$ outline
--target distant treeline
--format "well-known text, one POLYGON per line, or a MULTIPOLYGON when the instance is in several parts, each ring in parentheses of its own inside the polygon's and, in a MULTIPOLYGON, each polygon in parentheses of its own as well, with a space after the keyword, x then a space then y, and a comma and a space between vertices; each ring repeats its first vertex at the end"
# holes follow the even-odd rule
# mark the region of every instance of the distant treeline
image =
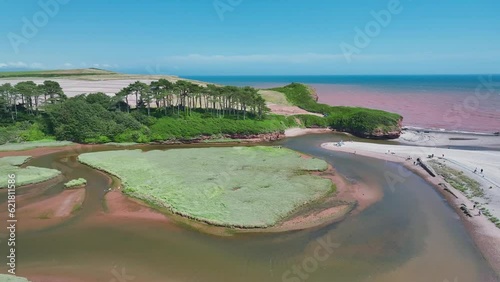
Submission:
POLYGON ((296 124, 294 119, 268 114, 269 110, 265 105, 265 101, 255 88, 209 85, 205 87, 183 80, 173 83, 164 79, 147 84, 137 81, 122 89, 113 98, 103 93, 83 94, 70 98, 65 95, 57 82, 47 81, 39 85, 31 81, 21 82, 15 85, 5 84, 0 86, 0 113, 3 126, 0 130, 0 143, 23 141, 31 141, 48 138, 85 143, 128 142, 145 142, 195 138, 201 136, 243 135, 278 132, 296 124), (133 99, 138 103, 132 103, 128 101, 133 99))
POLYGON ((401 116, 383 111, 351 107, 334 107, 316 102, 307 86, 295 83, 272 90, 283 92, 289 102, 311 112, 320 113, 324 117, 312 115, 283 116, 270 114, 263 97, 252 87, 219 86, 213 85, 202 86, 181 79, 173 83, 164 78, 147 84, 139 81, 132 83, 112 96, 101 93, 82 94, 71 98, 66 97, 58 82, 48 80, 38 85, 31 81, 20 82, 15 85, 7 84, 0 85, 0 144, 8 142, 31 141, 50 138, 85 143, 128 142, 148 142, 198 138, 202 136, 222 137, 281 132, 287 128, 296 126, 315 127, 328 127, 366 137, 392 138, 399 134, 401 116))

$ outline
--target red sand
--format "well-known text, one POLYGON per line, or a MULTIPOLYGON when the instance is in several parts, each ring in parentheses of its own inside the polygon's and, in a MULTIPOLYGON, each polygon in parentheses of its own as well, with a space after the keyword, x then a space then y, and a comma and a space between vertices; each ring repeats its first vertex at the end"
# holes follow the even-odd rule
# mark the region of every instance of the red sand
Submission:
POLYGON ((73 151, 76 153, 80 153, 87 149, 91 149, 94 145, 89 145, 75 144, 73 145, 64 146, 56 147, 43 147, 26 150, 10 151, 4 151, 0 152, 0 157, 15 156, 27 156, 38 157, 44 155, 66 151, 73 151))
MULTIPOLYGON (((73 190, 67 190, 52 197, 44 199, 31 203, 25 203, 25 202, 22 196, 17 198, 16 207, 16 217, 22 219, 18 223, 18 229, 22 231, 31 230, 36 230, 45 228, 56 225, 71 217, 74 208, 82 204, 85 198, 85 189, 77 189, 73 190)), ((7 207, 0 209, 0 218, 7 218, 7 207)))
POLYGON ((134 200, 122 194, 121 190, 115 190, 106 194, 105 199, 108 210, 109 211, 101 215, 108 217, 128 219, 139 219, 158 220, 167 222, 169 221, 167 217, 142 203, 134 200))

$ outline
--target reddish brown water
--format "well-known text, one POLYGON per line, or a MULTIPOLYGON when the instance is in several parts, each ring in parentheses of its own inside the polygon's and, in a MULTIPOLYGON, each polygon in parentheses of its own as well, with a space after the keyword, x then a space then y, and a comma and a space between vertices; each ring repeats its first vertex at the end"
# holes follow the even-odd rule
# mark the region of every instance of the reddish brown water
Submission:
POLYGON ((455 91, 411 89, 399 90, 353 85, 313 84, 319 97, 319 102, 339 106, 356 106, 374 108, 398 113, 404 117, 404 125, 426 128, 478 132, 495 132, 500 130, 500 95, 476 96, 474 91, 457 90, 455 91))
MULTIPOLYGON (((18 274, 39 281, 205 281, 410 281, 496 281, 495 276, 477 249, 456 215, 437 192, 419 177, 395 164, 323 150, 318 144, 338 138, 333 135, 306 136, 285 140, 283 145, 324 159, 334 165, 338 171, 353 181, 362 181, 370 184, 373 189, 383 189, 385 194, 382 200, 356 216, 351 216, 342 222, 308 230, 274 234, 247 233, 228 237, 207 235, 175 223, 132 219, 126 220, 106 221, 97 215, 103 210, 102 200, 108 180, 106 176, 76 162, 74 155, 68 159, 67 153, 49 155, 35 159, 30 164, 48 167, 65 164, 64 174, 67 178, 84 177, 88 179, 87 198, 82 208, 73 219, 57 226, 38 231, 20 232, 18 236, 18 274), (387 171, 404 173, 405 182, 390 188, 384 176, 387 171), (332 248, 324 247, 329 242, 336 244, 332 248)), ((5 250, 2 244, 1 273, 5 272, 5 250)), ((47 193, 57 193, 62 190, 58 184, 48 188, 47 193)), ((6 236, 3 228, 0 236, 6 236)))

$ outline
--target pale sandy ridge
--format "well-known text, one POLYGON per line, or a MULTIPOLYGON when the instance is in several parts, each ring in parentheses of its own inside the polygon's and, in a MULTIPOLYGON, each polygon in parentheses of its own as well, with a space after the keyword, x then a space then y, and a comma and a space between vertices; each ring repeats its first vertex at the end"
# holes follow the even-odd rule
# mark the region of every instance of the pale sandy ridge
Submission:
MULTIPOLYGON (((0 84, 7 83, 14 85, 20 82, 27 81, 32 81, 37 84, 41 84, 46 80, 50 80, 58 82, 66 95, 69 97, 73 97, 82 94, 102 92, 112 97, 122 89, 137 81, 138 81, 148 84, 161 78, 164 78, 173 83, 179 80, 185 80, 177 77, 169 76, 162 77, 162 76, 157 77, 151 76, 131 76, 129 77, 125 76, 111 77, 95 76, 97 77, 88 76, 89 80, 61 78, 8 78, 0 79, 0 84)), ((135 106, 135 95, 129 95, 129 103, 133 106, 135 106)), ((206 83, 189 80, 186 80, 200 85, 206 86, 206 83)))
POLYGON ((285 136, 288 137, 293 137, 305 135, 310 134, 315 134, 332 133, 332 130, 327 128, 300 128, 296 127, 298 128, 290 128, 285 130, 285 136))
POLYGON ((403 130, 401 136, 397 139, 391 141, 402 144, 424 146, 462 146, 479 147, 496 149, 500 149, 500 136, 496 136, 492 134, 484 134, 445 132, 425 132, 422 130, 403 130))
MULTIPOLYGON (((475 203, 450 185, 445 185, 458 197, 456 198, 446 191, 438 184, 446 182, 441 176, 431 177, 424 169, 414 164, 416 159, 428 160, 428 156, 434 154, 434 158, 449 167, 463 172, 467 176, 479 182, 482 186, 485 197, 472 199, 480 201, 495 217, 500 217, 500 151, 474 151, 398 145, 390 145, 356 142, 347 142, 340 146, 335 143, 325 143, 321 145, 324 149, 354 154, 400 163, 423 177, 445 196, 450 204, 458 213, 480 249, 497 273, 500 273, 500 229, 484 216, 465 217, 459 208, 463 203, 471 210, 475 203), (484 169, 484 173, 474 173, 475 168, 484 169)), ((472 211, 475 216, 478 209, 472 211)))

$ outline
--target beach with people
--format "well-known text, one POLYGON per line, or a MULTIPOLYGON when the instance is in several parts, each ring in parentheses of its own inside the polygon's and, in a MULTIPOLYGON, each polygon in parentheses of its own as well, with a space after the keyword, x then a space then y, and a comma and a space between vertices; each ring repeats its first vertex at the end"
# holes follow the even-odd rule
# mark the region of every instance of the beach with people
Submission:
MULTIPOLYGON (((500 222, 497 218, 500 218, 500 151, 494 149, 500 142, 500 137, 495 137, 498 143, 493 143, 489 137, 477 135, 473 138, 483 141, 475 142, 476 146, 483 145, 492 148, 481 150, 449 149, 447 147, 458 146, 451 141, 447 143, 443 142, 449 134, 432 133, 428 134, 411 132, 402 135, 400 144, 396 144, 399 138, 391 142, 395 144, 382 144, 363 142, 343 142, 323 143, 321 147, 329 150, 360 155, 368 157, 401 164, 408 169, 418 174, 434 186, 436 190, 442 194, 453 209, 455 209, 473 237, 475 242, 488 259, 495 269, 500 270, 500 222), (409 137, 419 136, 411 140, 409 137), (439 146, 432 146, 432 144, 439 144, 439 146), (437 139, 439 143, 432 142, 437 139)), ((405 173, 391 173, 387 175, 388 182, 393 182, 405 184, 405 173)), ((465 146, 462 142, 461 146, 465 146)))

